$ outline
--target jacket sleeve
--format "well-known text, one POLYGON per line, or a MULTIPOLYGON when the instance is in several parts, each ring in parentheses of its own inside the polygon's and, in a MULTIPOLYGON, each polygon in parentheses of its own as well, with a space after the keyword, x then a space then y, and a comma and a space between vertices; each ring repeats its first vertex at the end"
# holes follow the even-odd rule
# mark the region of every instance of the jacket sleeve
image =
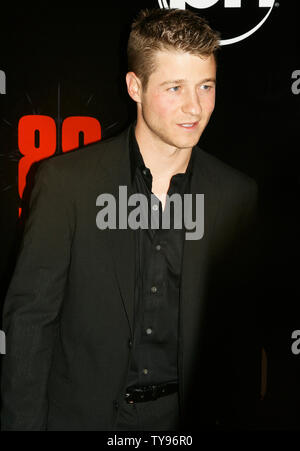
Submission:
POLYGON ((258 188, 255 181, 247 179, 230 184, 229 189, 223 191, 220 206, 218 226, 218 235, 216 239, 214 264, 211 271, 210 296, 208 310, 209 326, 208 339, 210 355, 209 360, 214 370, 214 389, 220 427, 225 428, 254 428, 257 420, 256 413, 260 397, 261 369, 261 347, 259 308, 260 297, 259 290, 260 263, 259 212, 259 205, 258 188))
POLYGON ((3 327, 6 337, 6 354, 2 360, 1 401, 1 430, 45 430, 47 421, 47 384, 58 326, 59 315, 64 295, 64 289, 69 265, 72 236, 71 205, 65 201, 63 187, 53 159, 43 163, 37 171, 33 190, 30 198, 29 215, 26 223, 15 270, 4 302, 3 327))
POLYGON ((230 397, 232 408, 232 418, 228 421, 238 427, 256 429, 257 413, 260 396, 261 372, 261 359, 262 345, 260 333, 261 328, 259 310, 259 304, 261 300, 259 289, 261 244, 260 239, 260 223, 257 185, 253 181, 244 197, 244 201, 238 217, 238 225, 226 265, 222 267, 223 277, 222 287, 226 287, 229 298, 223 298, 225 312, 223 319, 227 318, 226 337, 224 348, 225 362, 231 362, 230 382, 232 386, 230 397))

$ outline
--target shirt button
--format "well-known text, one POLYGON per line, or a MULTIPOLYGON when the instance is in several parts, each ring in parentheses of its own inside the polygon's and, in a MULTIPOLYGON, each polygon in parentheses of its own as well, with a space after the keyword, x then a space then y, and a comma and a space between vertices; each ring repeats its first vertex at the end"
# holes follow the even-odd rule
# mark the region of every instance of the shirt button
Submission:
POLYGON ((147 175, 147 170, 145 168, 143 171, 144 176, 145 175, 147 175))
POLYGON ((157 291, 157 287, 155 286, 154 285, 151 289, 152 293, 156 293, 157 291))
POLYGON ((154 211, 158 211, 159 207, 156 203, 155 206, 154 204, 152 208, 153 210, 154 211))
POLYGON ((156 250, 159 251, 161 250, 161 245, 157 244, 159 245, 156 245, 156 250))
POLYGON ((148 369, 143 369, 143 374, 147 375, 149 373, 148 369))
POLYGON ((147 335, 151 335, 152 334, 152 330, 153 329, 150 328, 146 329, 146 331, 147 335))

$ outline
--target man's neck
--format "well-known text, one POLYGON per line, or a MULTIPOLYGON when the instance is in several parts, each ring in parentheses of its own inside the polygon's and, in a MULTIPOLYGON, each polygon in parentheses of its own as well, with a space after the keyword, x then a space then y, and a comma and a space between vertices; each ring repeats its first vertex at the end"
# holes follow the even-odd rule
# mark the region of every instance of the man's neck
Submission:
POLYGON ((145 164, 150 170, 154 180, 162 180, 171 179, 172 176, 179 173, 185 173, 192 153, 192 148, 179 149, 164 143, 153 135, 151 132, 137 124, 135 131, 136 139, 145 164))

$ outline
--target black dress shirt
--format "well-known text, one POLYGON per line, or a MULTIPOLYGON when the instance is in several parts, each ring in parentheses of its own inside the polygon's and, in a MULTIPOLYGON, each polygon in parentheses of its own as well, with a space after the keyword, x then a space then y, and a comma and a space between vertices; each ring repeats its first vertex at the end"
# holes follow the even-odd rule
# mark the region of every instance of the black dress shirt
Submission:
MULTIPOLYGON (((178 336, 180 285, 185 227, 180 229, 174 228, 174 220, 171 213, 171 225, 170 229, 163 228, 161 219, 157 229, 151 229, 151 223, 148 229, 139 228, 136 232, 136 271, 135 294, 135 320, 134 337, 132 345, 132 357, 128 377, 127 387, 135 385, 141 386, 171 382, 178 382, 178 336)), ((150 219, 152 208, 159 212, 160 219, 166 210, 162 211, 162 203, 152 192, 152 173, 145 166, 135 135, 135 123, 131 127, 130 148, 132 186, 134 193, 142 193, 147 197, 149 208, 148 214, 150 219), (152 194, 152 206, 150 199, 152 194)), ((190 191, 190 182, 195 151, 194 146, 186 172, 174 175, 171 179, 168 194, 178 193, 182 195, 190 191)))

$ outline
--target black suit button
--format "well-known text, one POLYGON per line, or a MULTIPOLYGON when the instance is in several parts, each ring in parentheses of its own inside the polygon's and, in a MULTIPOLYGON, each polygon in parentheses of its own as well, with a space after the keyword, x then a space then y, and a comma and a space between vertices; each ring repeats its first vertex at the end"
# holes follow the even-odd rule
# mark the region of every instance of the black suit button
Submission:
POLYGON ((129 340, 128 343, 129 348, 132 348, 133 344, 131 340, 129 340))

